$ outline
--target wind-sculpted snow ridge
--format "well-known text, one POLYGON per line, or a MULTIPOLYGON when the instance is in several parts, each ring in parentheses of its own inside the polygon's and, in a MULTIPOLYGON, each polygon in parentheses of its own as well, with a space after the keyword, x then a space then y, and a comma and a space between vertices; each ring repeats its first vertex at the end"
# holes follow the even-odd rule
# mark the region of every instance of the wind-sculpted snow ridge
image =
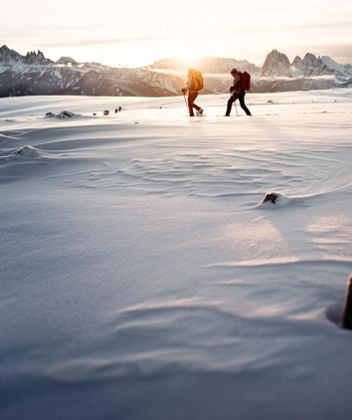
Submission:
MULTIPOLYGON (((5 147, 3 146, 11 145, 15 140, 16 142, 16 136, 12 135, 4 134, 0 133, 0 147, 5 147)), ((0 151, 1 153, 1 148, 0 151)))
POLYGON ((225 373, 236 378, 247 368, 256 376, 270 367, 275 369, 273 361, 283 350, 284 346, 279 344, 275 347, 267 346, 260 353, 254 354, 251 348, 257 339, 248 332, 260 324, 261 330, 261 339, 267 343, 275 337, 274 331, 280 330, 285 335, 301 332, 314 336, 318 334, 314 329, 313 324, 283 319, 276 315, 267 316, 265 321, 258 316, 244 316, 237 311, 222 307, 222 302, 208 301, 194 298, 171 301, 145 303, 118 311, 107 316, 104 335, 98 334, 99 339, 106 349, 110 349, 103 358, 93 355, 53 364, 46 372, 48 377, 60 383, 80 384, 88 381, 99 382, 109 380, 122 381, 126 384, 138 382, 143 378, 148 379, 149 383, 157 382, 159 377, 184 376, 197 380, 206 375, 217 376, 225 373), (249 352, 235 362, 233 352, 249 352))
POLYGON ((35 147, 29 145, 25 145, 8 152, 8 153, 4 155, 0 155, 0 162, 18 162, 38 160, 46 160, 52 158, 52 156, 42 150, 35 147))
POLYGON ((74 152, 68 151, 46 150, 42 148, 29 145, 25 145, 15 148, 0 149, 0 183, 3 184, 22 179, 30 180, 33 177, 43 179, 48 173, 52 176, 55 172, 61 179, 62 175, 62 168, 69 166, 73 168, 77 167, 79 163, 86 160, 74 152))
POLYGON ((16 148, 4 149, 0 149, 0 185, 1 185, 21 179, 30 179, 37 175, 42 176, 47 170, 47 164, 56 160, 56 156, 36 147, 29 145, 24 145, 16 148))
POLYGON ((347 267, 351 265, 351 261, 350 258, 341 257, 331 258, 309 259, 302 259, 295 257, 277 257, 279 258, 264 259, 253 259, 241 261, 218 263, 207 266, 210 268, 232 269, 239 268, 262 268, 266 267, 275 268, 279 268, 283 266, 287 267, 292 265, 295 266, 311 266, 315 264, 325 265, 327 266, 340 265, 338 266, 344 265, 347 267))

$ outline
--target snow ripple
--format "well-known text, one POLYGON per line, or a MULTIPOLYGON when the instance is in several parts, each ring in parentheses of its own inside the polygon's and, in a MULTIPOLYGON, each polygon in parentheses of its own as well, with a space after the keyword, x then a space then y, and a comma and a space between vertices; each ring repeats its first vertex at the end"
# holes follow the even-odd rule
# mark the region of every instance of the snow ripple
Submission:
POLYGON ((278 316, 263 317, 262 315, 247 317, 223 308, 221 302, 211 301, 205 302, 195 299, 180 300, 141 304, 110 314, 107 320, 106 329, 103 334, 98 333, 99 345, 110 350, 101 355, 84 356, 55 363, 47 369, 48 376, 58 381, 73 383, 83 383, 87 381, 115 379, 134 380, 142 378, 170 377, 175 374, 186 373, 197 376, 207 373, 226 373, 239 374, 244 370, 259 371, 275 363, 275 356, 283 351, 284 345, 264 346, 262 352, 258 353, 251 350, 256 339, 252 332, 261 324, 261 340, 270 342, 280 330, 284 334, 306 334, 310 337, 320 334, 313 322, 289 319, 278 316), (233 357, 234 353, 243 355, 237 358, 233 357))
MULTIPOLYGON (((235 150, 225 145, 216 149, 201 148, 196 152, 180 152, 178 146, 165 148, 164 154, 155 153, 155 143, 149 148, 143 149, 143 157, 135 157, 134 147, 124 147, 120 161, 111 162, 103 171, 94 171, 91 176, 84 174, 72 182, 77 186, 93 188, 125 188, 140 193, 164 194, 172 196, 183 195, 205 197, 216 199, 227 199, 249 196, 251 205, 255 205, 251 197, 255 195, 260 197, 267 191, 275 191, 278 197, 275 203, 262 201, 258 207, 275 208, 305 203, 306 199, 333 192, 351 185, 350 171, 345 155, 332 161, 330 155, 325 150, 312 156, 303 157, 304 151, 280 151, 263 150, 259 151, 235 150), (330 177, 332 165, 336 170, 336 176, 330 177), (310 169, 311 165, 316 168, 313 174, 310 169)), ((118 141, 112 147, 119 147, 118 141)), ((107 154, 105 162, 110 160, 107 154)))
POLYGON ((277 257, 279 258, 255 259, 242 261, 226 262, 218 263, 206 266, 209 268, 218 268, 222 269, 243 268, 250 268, 277 267, 295 265, 304 265, 308 266, 321 265, 323 264, 327 266, 338 265, 338 266, 345 265, 350 268, 351 264, 351 259, 348 257, 322 258, 316 259, 302 259, 294 257, 277 257))

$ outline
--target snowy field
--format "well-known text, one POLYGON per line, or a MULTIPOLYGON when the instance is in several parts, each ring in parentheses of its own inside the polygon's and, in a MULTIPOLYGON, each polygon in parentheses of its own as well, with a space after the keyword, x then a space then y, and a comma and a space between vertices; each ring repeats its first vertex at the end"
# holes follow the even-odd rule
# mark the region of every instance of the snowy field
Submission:
POLYGON ((0 99, 0 329, 0 420, 231 420, 296 419, 345 420, 352 418, 352 333, 338 327, 339 313, 348 275, 352 272, 352 168, 352 89, 326 91, 247 95, 247 103, 254 117, 246 117, 240 108, 229 118, 222 117, 228 96, 202 96, 197 102, 205 108, 206 116, 189 119, 182 97, 157 99, 141 98, 36 97, 0 99), (68 110, 80 115, 70 119, 44 118, 45 113, 68 110), (279 192, 278 203, 260 204, 266 192, 279 192), (123 112, 103 117, 102 110, 123 107, 123 112))

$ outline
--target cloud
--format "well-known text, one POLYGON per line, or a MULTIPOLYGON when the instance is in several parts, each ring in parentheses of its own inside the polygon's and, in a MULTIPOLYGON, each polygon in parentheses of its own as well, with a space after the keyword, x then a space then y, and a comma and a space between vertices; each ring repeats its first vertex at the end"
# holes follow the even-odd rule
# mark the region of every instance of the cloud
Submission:
POLYGON ((260 27, 244 28, 239 28, 230 32, 234 33, 257 33, 277 31, 283 31, 306 30, 332 29, 341 29, 343 28, 350 29, 351 25, 351 22, 343 21, 341 22, 318 23, 310 24, 306 24, 290 26, 278 25, 273 25, 260 27))
POLYGON ((136 38, 130 37, 132 38, 123 38, 101 39, 86 39, 70 41, 50 42, 44 43, 40 43, 41 48, 42 47, 88 47, 100 45, 106 45, 128 43, 141 43, 148 42, 166 40, 162 37, 134 37, 136 38))
POLYGON ((338 44, 334 44, 332 45, 317 45, 310 48, 312 50, 317 54, 322 55, 326 55, 334 58, 334 60, 341 64, 352 64, 352 44, 344 44, 346 45, 338 44))
POLYGON ((319 23, 310 25, 306 24, 305 25, 301 25, 293 26, 292 29, 324 29, 339 28, 343 28, 345 27, 350 29, 351 26, 351 22, 343 21, 341 22, 319 23))

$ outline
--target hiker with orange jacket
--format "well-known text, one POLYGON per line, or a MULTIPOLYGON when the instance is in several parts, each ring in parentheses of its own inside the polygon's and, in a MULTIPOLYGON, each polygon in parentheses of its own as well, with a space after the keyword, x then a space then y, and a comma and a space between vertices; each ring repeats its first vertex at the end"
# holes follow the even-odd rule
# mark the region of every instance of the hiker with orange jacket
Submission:
POLYGON ((204 110, 194 102, 198 95, 200 90, 204 87, 202 73, 193 69, 188 69, 188 76, 187 80, 186 87, 181 89, 181 90, 184 95, 188 92, 188 102, 189 114, 192 118, 194 115, 193 107, 197 111, 197 115, 199 116, 203 115, 204 110))
POLYGON ((232 95, 228 101, 227 108, 225 116, 230 116, 231 111, 233 103, 238 99, 240 103, 241 108, 245 111, 246 114, 250 116, 251 114, 249 110, 245 104, 245 99, 246 90, 249 90, 250 78, 249 73, 245 72, 241 73, 235 68, 231 70, 231 74, 234 78, 233 85, 230 89, 230 93, 232 93, 232 95))

